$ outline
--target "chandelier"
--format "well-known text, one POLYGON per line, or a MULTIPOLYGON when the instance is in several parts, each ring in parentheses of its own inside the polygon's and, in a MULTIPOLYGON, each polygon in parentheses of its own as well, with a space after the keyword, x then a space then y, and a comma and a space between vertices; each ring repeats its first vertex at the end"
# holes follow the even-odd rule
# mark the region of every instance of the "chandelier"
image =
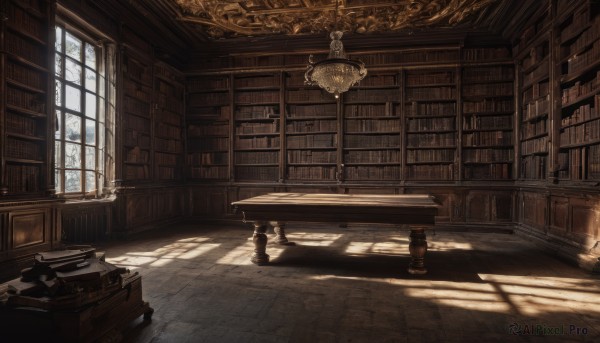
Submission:
POLYGON ((309 55, 309 64, 305 73, 305 84, 310 85, 316 85, 324 89, 328 92, 334 94, 335 98, 339 98, 340 94, 349 90, 350 87, 357 84, 367 75, 367 71, 363 62, 351 60, 346 57, 341 39, 343 34, 337 27, 338 0, 336 0, 335 15, 334 13, 335 23, 335 30, 330 33, 331 42, 329 54, 327 59, 317 62, 313 62, 313 55, 309 55))

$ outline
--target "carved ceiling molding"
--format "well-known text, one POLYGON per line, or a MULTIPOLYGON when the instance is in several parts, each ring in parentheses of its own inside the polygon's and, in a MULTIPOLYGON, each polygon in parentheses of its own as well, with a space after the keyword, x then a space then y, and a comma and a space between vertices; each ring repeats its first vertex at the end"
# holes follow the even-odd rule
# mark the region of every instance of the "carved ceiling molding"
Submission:
MULTIPOLYGON (((259 36, 273 34, 283 34, 292 35, 333 31, 335 24, 335 0, 174 0, 180 7, 183 14, 180 20, 201 25, 209 36, 215 39, 242 36, 259 36)), ((366 33, 395 31, 405 29, 453 27, 459 25, 476 23, 488 7, 500 0, 339 0, 338 21, 338 28, 344 32, 366 33)))

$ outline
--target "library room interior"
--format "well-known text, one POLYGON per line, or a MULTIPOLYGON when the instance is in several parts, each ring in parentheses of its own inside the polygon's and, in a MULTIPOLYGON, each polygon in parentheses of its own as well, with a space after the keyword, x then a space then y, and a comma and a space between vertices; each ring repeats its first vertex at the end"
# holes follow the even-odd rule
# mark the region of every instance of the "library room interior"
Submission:
POLYGON ((600 0, 0 0, 0 342, 600 342, 600 0))

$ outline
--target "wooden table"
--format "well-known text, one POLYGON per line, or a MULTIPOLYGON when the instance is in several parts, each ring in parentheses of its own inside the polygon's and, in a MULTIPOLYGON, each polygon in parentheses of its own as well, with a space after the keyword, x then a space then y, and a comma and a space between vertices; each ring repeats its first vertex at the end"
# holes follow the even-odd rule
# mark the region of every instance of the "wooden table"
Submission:
POLYGON ((434 225, 437 212, 438 204, 433 196, 405 194, 401 195, 330 194, 282 193, 271 193, 231 203, 236 211, 242 212, 244 222, 253 222, 254 226, 253 240, 255 248, 251 261, 256 264, 261 265, 269 262, 269 257, 266 253, 267 238, 266 233, 269 224, 274 227, 276 242, 280 244, 289 244, 285 234, 285 223, 291 221, 312 222, 408 224, 410 229, 410 240, 409 249, 411 260, 408 270, 411 274, 426 274, 424 259, 427 248, 425 229, 434 225))

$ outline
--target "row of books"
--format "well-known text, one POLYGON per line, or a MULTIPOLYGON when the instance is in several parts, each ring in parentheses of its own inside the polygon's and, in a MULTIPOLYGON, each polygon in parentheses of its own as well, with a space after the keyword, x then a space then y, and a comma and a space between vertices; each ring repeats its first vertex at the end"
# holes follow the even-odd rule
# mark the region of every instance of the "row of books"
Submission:
POLYGON ((388 86, 392 86, 396 85, 396 75, 392 74, 369 74, 360 82, 360 86, 374 87, 381 86, 387 87, 388 86))
POLYGON ((179 168, 158 165, 155 170, 156 170, 156 177, 160 180, 174 180, 179 178, 180 170, 179 168))
POLYGON ((511 131, 484 131, 480 132, 465 133, 463 136, 463 146, 484 146, 491 145, 504 146, 513 144, 513 135, 511 131))
POLYGON ((530 156, 525 156, 521 158, 520 169, 520 177, 524 179, 545 179, 546 175, 547 156, 532 155, 530 156))
POLYGON ((180 96, 180 97, 164 95, 165 94, 159 94, 158 96, 157 107, 160 109, 167 109, 171 111, 172 112, 179 113, 183 107, 183 95, 180 96))
POLYGON ((407 166, 407 175, 408 179, 415 180, 452 180, 454 177, 454 164, 443 164, 441 165, 411 165, 407 166))
POLYGON ((133 98, 146 103, 150 103, 152 100, 152 91, 151 87, 131 82, 123 82, 123 89, 126 95, 133 98))
POLYGON ((6 77, 9 79, 34 88, 42 90, 46 88, 46 77, 45 73, 29 68, 24 67, 19 64, 11 62, 9 59, 5 64, 5 69, 6 77))
POLYGON ((344 147, 349 148, 394 148, 400 146, 400 134, 383 134, 381 135, 350 135, 344 136, 344 147))
POLYGON ((507 112, 514 111, 514 104, 513 100, 509 99, 484 99, 480 101, 463 101, 463 113, 474 113, 479 112, 483 113, 500 112, 507 112))
POLYGON ((210 105, 212 106, 188 107, 187 112, 190 116, 196 116, 205 117, 211 119, 219 119, 228 120, 230 116, 231 112, 229 106, 216 106, 210 105))
POLYGON ((408 101, 429 100, 456 100, 457 94, 456 87, 427 87, 423 88, 406 88, 406 97, 408 101))
POLYGON ((521 124, 521 140, 526 140, 531 138, 535 136, 547 133, 547 120, 539 120, 541 121, 527 122, 521 124))
POLYGON ((180 162, 180 157, 177 155, 166 153, 164 153, 158 152, 154 154, 154 163, 155 165, 164 166, 179 166, 180 162))
POLYGON ((124 134, 124 145, 132 147, 133 146, 138 146, 143 149, 150 149, 150 134, 141 132, 134 130, 126 130, 124 134))
POLYGON ((6 127, 8 132, 20 134, 35 137, 46 135, 45 134, 40 126, 38 129, 38 124, 34 118, 18 115, 10 112, 6 112, 5 121, 6 127))
POLYGON ((406 107, 408 117, 409 116, 456 116, 456 103, 421 103, 413 102, 412 104, 406 107))
POLYGON ((287 162, 295 164, 308 163, 337 163, 337 151, 330 151, 296 150, 287 150, 287 162))
POLYGON ((380 102, 390 102, 399 99, 400 92, 396 89, 352 89, 345 93, 343 99, 348 102, 357 101, 380 102))
POLYGON ((337 134, 308 134, 310 135, 290 136, 287 137, 287 148, 300 148, 323 147, 336 147, 337 143, 337 134))
POLYGON ((229 139, 226 137, 193 137, 189 142, 189 147, 191 151, 227 151, 229 147, 229 139))
POLYGON ((364 54, 357 54, 351 57, 361 60, 367 65, 403 64, 408 63, 426 63, 441 62, 458 61, 460 58, 458 49, 454 50, 445 50, 423 51, 412 51, 388 53, 364 54))
POLYGON ((9 3, 8 7, 5 4, 5 11, 8 11, 4 15, 9 25, 15 29, 21 30, 30 35, 37 38, 42 41, 45 41, 47 38, 47 32, 46 28, 44 24, 40 19, 35 16, 29 14, 22 8, 9 3))
POLYGON ((252 91, 234 92, 234 101, 239 104, 271 103, 278 102, 280 101, 279 91, 275 90, 276 91, 252 91))
POLYGON ((179 153, 183 151, 183 145, 181 140, 166 139, 155 137, 154 142, 154 148, 163 152, 179 153))
POLYGON ((204 77, 191 77, 186 80, 187 92, 194 92, 212 90, 229 89, 229 76, 221 77, 204 77))
POLYGON ((288 90, 286 93, 286 100, 289 102, 321 102, 325 101, 334 102, 334 99, 332 95, 323 90, 315 89, 305 89, 301 90, 288 90))
POLYGON ((244 152, 240 151, 236 151, 234 154, 235 164, 279 164, 279 151, 270 151, 266 152, 264 151, 244 152))
POLYGON ((512 96, 514 87, 512 82, 507 83, 481 84, 468 84, 463 86, 463 96, 468 97, 495 97, 512 96))
MULTIPOLYGON (((575 34, 579 32, 587 26, 589 25, 590 12, 585 7, 573 13, 571 23, 560 32, 561 42, 567 41, 575 34)), ((598 22, 597 17, 588 31, 599 30, 598 22)), ((585 31, 582 35, 586 35, 585 31)), ((582 42, 577 45, 584 43, 582 42)), ((590 34, 594 33, 587 33, 590 34)))
POLYGON ((25 110, 34 112, 40 115, 46 115, 46 107, 45 94, 31 93, 18 89, 11 87, 6 87, 6 103, 15 107, 25 110))
POLYGON ((228 152, 201 152, 199 153, 191 153, 187 155, 187 163, 194 166, 201 165, 219 165, 228 164, 228 152))
POLYGON ((474 165, 467 165, 463 167, 464 173, 464 178, 470 180, 507 180, 512 178, 512 164, 506 163, 496 163, 498 164, 474 165))
POLYGON ((21 57, 30 62, 38 66, 43 67, 47 64, 46 58, 47 54, 46 53, 45 46, 40 45, 24 39, 11 32, 7 31, 4 33, 5 37, 5 47, 6 51, 15 55, 21 57))
POLYGON ((285 85, 289 87, 305 87, 305 74, 303 73, 287 73, 286 76, 285 85))
POLYGON ((5 152, 7 157, 13 158, 33 160, 38 161, 42 161, 44 154, 40 142, 23 140, 7 137, 6 140, 5 152))
POLYGON ((586 69, 590 65, 596 63, 600 57, 600 40, 596 40, 593 44, 591 48, 585 52, 581 54, 575 55, 567 60, 567 74, 574 74, 586 69))
POLYGON ((512 115, 492 116, 484 116, 472 115, 463 117, 463 129, 468 130, 491 129, 496 129, 500 130, 505 129, 513 129, 513 120, 512 115))
POLYGON ((234 84, 235 88, 248 87, 279 87, 280 83, 279 81, 280 79, 278 75, 259 75, 261 76, 237 77, 234 80, 234 84))
POLYGON ((236 68, 251 67, 270 66, 277 65, 281 65, 283 62, 283 55, 265 55, 263 56, 233 56, 231 61, 232 67, 236 68))
POLYGON ((513 55, 517 55, 521 51, 523 51, 529 47, 532 39, 542 32, 542 30, 545 30, 550 23, 551 18, 547 11, 540 16, 536 22, 529 26, 525 28, 521 34, 519 41, 517 45, 513 47, 513 55))
POLYGON ((229 94, 226 92, 217 92, 213 93, 201 93, 193 94, 193 96, 189 96, 187 100, 188 106, 193 107, 203 107, 212 106, 227 105, 229 102, 229 94))
POLYGON ((452 163, 455 158, 455 149, 427 149, 425 150, 406 150, 407 158, 407 163, 430 162, 445 162, 452 163))
POLYGON ((531 102, 533 99, 537 99, 541 97, 547 97, 550 92, 550 85, 549 80, 545 80, 545 81, 532 84, 531 87, 525 88, 522 94, 522 100, 523 104, 531 102))
POLYGON ((467 48, 463 50, 463 59, 469 61, 491 60, 500 59, 507 59, 511 57, 510 52, 507 48, 467 48))
POLYGON ((548 153, 548 144, 549 140, 547 135, 539 138, 529 140, 521 142, 521 155, 527 155, 539 153, 548 153))
POLYGON ((344 178, 347 180, 396 180, 400 179, 400 172, 401 168, 398 166, 346 166, 344 169, 344 178))
POLYGON ((512 149, 495 149, 490 148, 486 149, 464 149, 462 152, 463 159, 465 162, 476 163, 497 163, 502 162, 513 161, 514 153, 512 149))
POLYGON ((271 167, 260 166, 260 167, 239 166, 235 168, 235 178, 238 180, 246 180, 269 181, 277 181, 279 178, 279 169, 277 166, 271 167))
POLYGON ((177 140, 181 140, 181 128, 176 126, 164 124, 159 122, 156 127, 157 128, 156 132, 156 136, 161 138, 165 138, 177 140))
POLYGON ((600 180, 600 144, 596 144, 588 147, 588 151, 589 159, 588 157, 587 165, 588 179, 596 180, 600 180))
POLYGON ((124 168, 124 178, 127 180, 144 180, 149 178, 149 174, 148 167, 147 165, 125 165, 124 168))
POLYGON ((162 124, 167 124, 172 126, 181 127, 182 125, 182 120, 184 113, 181 108, 163 108, 155 111, 155 121, 156 121, 162 124))
POLYGON ((190 177, 194 179, 222 179, 224 180, 229 178, 228 173, 228 166, 204 166, 202 167, 194 167, 190 168, 190 177))
POLYGON ((561 52, 562 57, 564 58, 578 52, 582 50, 589 45, 600 38, 600 16, 597 16, 594 20, 591 26, 585 31, 571 44, 566 47, 562 47, 561 52))
POLYGON ((324 132, 337 131, 337 121, 333 120, 303 120, 301 121, 292 121, 287 123, 286 128, 286 133, 303 133, 320 132, 324 132))
POLYGON ((522 120, 524 121, 529 120, 543 116, 548 114, 549 108, 549 98, 542 98, 544 99, 539 99, 533 102, 527 103, 523 110, 523 116, 522 120))
POLYGON ((564 105, 576 100, 581 97, 591 94, 600 88, 600 71, 597 70, 596 77, 586 82, 582 83, 578 81, 571 87, 562 90, 562 104, 564 105))
POLYGON ((600 118, 583 123, 561 129, 560 136, 560 142, 561 146, 575 144, 579 144, 589 142, 593 142, 600 141, 600 118))
POLYGON ((574 110, 571 114, 561 119, 561 126, 565 127, 598 118, 600 117, 600 95, 595 95, 595 107, 593 107, 589 104, 583 105, 574 110))
POLYGON ((537 80, 548 76, 549 74, 549 59, 545 59, 536 66, 534 70, 528 73, 523 76, 523 87, 525 88, 526 86, 531 84, 537 80))
POLYGON ((138 115, 138 116, 149 117, 150 115, 150 103, 141 101, 135 98, 126 95, 124 98, 124 111, 128 113, 138 115))
POLYGON ((523 70, 528 70, 536 64, 540 62, 549 57, 549 44, 546 39, 539 44, 531 48, 528 55, 521 60, 522 64, 523 70))
POLYGON ((400 150, 373 150, 369 151, 357 150, 345 150, 343 157, 345 163, 367 163, 371 162, 376 163, 396 163, 400 161, 400 150))
MULTIPOLYGON (((183 84, 185 81, 183 74, 175 70, 163 63, 154 65, 154 71, 155 75, 179 84, 183 84)), ((171 87, 175 88, 172 84, 171 87)))
POLYGON ((235 113, 235 119, 237 120, 254 119, 279 118, 279 106, 243 106, 241 107, 237 107, 235 113))
POLYGON ((140 149, 140 147, 135 147, 126 150, 126 162, 137 163, 149 163, 149 151, 140 149))
POLYGON ((384 104, 348 104, 344 105, 343 111, 346 118, 356 117, 391 116, 395 116, 399 111, 395 105, 391 102, 387 102, 384 104))
POLYGON ((361 132, 368 131, 383 132, 398 131, 400 128, 400 121, 396 119, 389 119, 367 120, 357 120, 347 119, 345 122, 345 127, 348 132, 361 132))
POLYGON ((406 78, 407 86, 429 85, 438 84, 447 84, 455 82, 455 73, 450 71, 442 71, 438 72, 430 72, 414 73, 408 72, 406 78))
POLYGON ((273 121, 256 123, 258 122, 242 122, 236 124, 236 134, 257 134, 274 133, 278 133, 279 129, 279 119, 273 119, 273 121))
POLYGON ((414 148, 429 147, 449 147, 456 146, 456 135, 453 131, 452 133, 435 133, 413 134, 407 134, 407 141, 408 147, 414 148))
POLYGON ((5 168, 6 176, 6 181, 9 193, 36 192, 41 191, 41 183, 40 179, 41 173, 41 167, 34 165, 18 165, 7 163, 5 168))
MULTIPOLYGON (((280 145, 280 140, 279 136, 274 136, 252 137, 240 137, 236 137, 234 145, 236 149, 261 148, 278 148, 280 145)), ((289 139, 288 141, 288 147, 289 145, 289 139)))
POLYGON ((331 180, 335 179, 336 173, 336 167, 334 166, 329 167, 325 166, 289 166, 287 169, 287 173, 288 179, 297 180, 331 180))
POLYGON ((125 128, 134 130, 138 132, 150 134, 150 123, 149 119, 140 117, 139 116, 135 116, 127 115, 129 116, 124 116, 124 120, 125 128))
POLYGON ((298 105, 287 105, 286 117, 291 118, 316 117, 336 117, 337 112, 337 108, 335 102, 330 104, 322 104, 314 105, 316 104, 298 105))
POLYGON ((468 83, 492 82, 495 81, 512 80, 514 77, 514 68, 511 66, 496 66, 494 67, 473 67, 465 68, 463 72, 462 78, 463 82, 468 83))
MULTIPOLYGON (((125 74, 127 80, 135 82, 135 83, 150 86, 152 85, 152 75, 150 67, 149 67, 131 56, 127 55, 124 63, 125 69, 123 70, 125 74)), ((129 36, 137 36, 133 34, 129 36)))
POLYGON ((455 128, 456 119, 452 117, 444 117, 442 118, 417 118, 409 119, 407 127, 408 131, 420 131, 443 130, 454 130, 455 128))

